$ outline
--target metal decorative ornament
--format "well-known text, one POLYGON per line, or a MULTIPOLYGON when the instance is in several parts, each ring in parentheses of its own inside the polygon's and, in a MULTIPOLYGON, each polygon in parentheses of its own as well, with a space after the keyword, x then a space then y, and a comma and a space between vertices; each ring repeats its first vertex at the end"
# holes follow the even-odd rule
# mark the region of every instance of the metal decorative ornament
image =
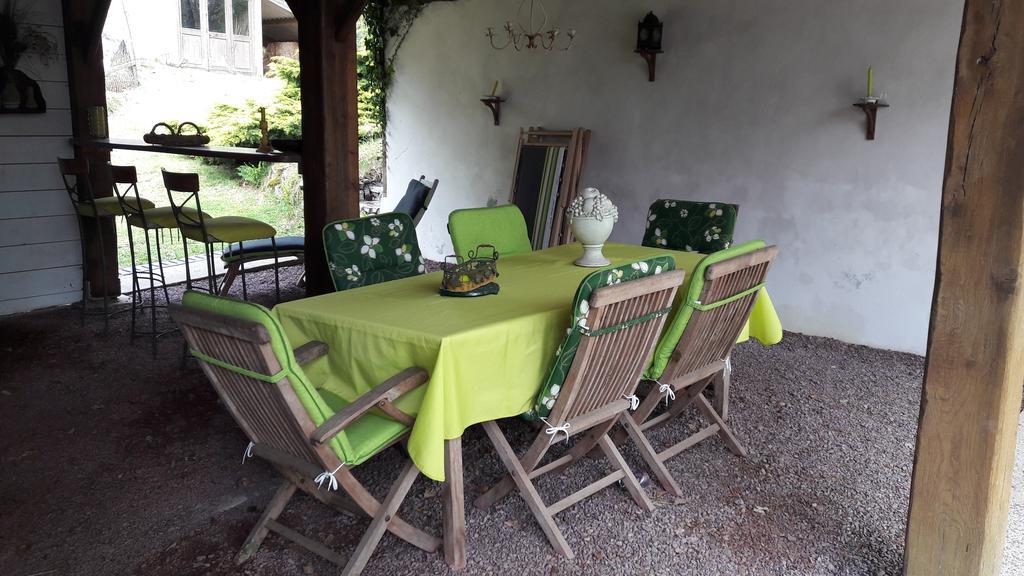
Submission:
POLYGON ((450 255, 445 258, 441 288, 439 292, 442 296, 457 297, 475 297, 499 293, 499 285, 494 281, 498 276, 496 264, 498 257, 498 253, 492 244, 479 245, 475 250, 470 251, 468 259, 464 259, 460 256, 450 255), (489 249, 489 254, 485 254, 485 249, 489 249))
POLYGON ((511 46, 517 51, 543 49, 547 51, 557 50, 566 51, 570 49, 574 43, 576 33, 575 29, 569 29, 564 36, 565 41, 561 41, 562 32, 559 27, 548 28, 548 14, 542 0, 522 0, 516 15, 515 21, 507 21, 503 27, 505 35, 503 44, 496 42, 496 34, 493 27, 489 27, 486 34, 492 47, 496 50, 503 50, 511 46))

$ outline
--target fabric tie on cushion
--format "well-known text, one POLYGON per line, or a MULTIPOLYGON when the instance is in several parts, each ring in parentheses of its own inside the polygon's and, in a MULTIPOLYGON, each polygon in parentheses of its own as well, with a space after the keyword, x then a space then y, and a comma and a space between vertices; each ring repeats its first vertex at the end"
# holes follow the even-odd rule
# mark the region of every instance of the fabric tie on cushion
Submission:
POLYGON ((340 469, 346 465, 346 462, 342 462, 334 471, 328 471, 326 470, 317 476, 314 480, 317 484, 318 490, 322 488, 324 482, 328 482, 328 491, 336 491, 338 488, 338 483, 335 475, 340 469))
POLYGON ((553 425, 545 419, 541 417, 541 421, 548 426, 545 432, 548 436, 556 437, 559 432, 565 434, 565 441, 568 442, 570 436, 569 431, 571 424, 567 423, 557 426, 553 425))
POLYGON ((242 463, 243 465, 246 459, 253 457, 252 451, 255 446, 254 442, 250 441, 248 445, 243 454, 242 463))
POLYGON ((675 401, 675 393, 671 385, 667 384, 663 384, 656 381, 659 386, 659 393, 664 394, 665 396, 666 405, 671 401, 675 401))
POLYGON ((639 397, 634 394, 632 395, 623 395, 623 398, 629 400, 630 404, 630 410, 635 411, 639 407, 640 401, 639 397))

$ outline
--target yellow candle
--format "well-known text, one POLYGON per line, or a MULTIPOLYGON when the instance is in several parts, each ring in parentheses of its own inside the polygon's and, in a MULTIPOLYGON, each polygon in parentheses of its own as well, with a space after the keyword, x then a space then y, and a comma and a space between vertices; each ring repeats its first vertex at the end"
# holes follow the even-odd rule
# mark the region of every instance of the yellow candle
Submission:
POLYGON ((495 81, 494 86, 493 84, 491 95, 492 97, 497 95, 497 92, 499 87, 500 81, 495 81))
POLYGON ((868 71, 868 82, 867 95, 869 98, 872 96, 873 88, 873 70, 871 66, 869 66, 868 71))

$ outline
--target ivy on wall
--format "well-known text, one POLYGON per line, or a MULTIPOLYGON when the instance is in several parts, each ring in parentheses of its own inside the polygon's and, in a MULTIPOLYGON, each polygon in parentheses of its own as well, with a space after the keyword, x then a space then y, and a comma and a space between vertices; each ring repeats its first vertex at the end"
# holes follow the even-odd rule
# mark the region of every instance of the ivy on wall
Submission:
POLYGON ((363 18, 366 28, 364 41, 365 48, 358 61, 360 107, 364 112, 366 119, 376 127, 380 136, 385 137, 388 122, 387 103, 388 94, 393 81, 396 58, 414 22, 425 6, 433 2, 454 0, 369 0, 363 12, 363 18))

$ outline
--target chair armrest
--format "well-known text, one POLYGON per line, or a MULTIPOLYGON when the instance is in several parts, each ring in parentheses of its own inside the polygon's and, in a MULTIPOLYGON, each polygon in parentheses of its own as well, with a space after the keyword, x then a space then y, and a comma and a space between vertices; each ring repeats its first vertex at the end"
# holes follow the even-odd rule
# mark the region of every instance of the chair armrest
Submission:
POLYGON ((293 353, 296 360, 300 365, 308 363, 327 354, 329 349, 328 345, 323 342, 314 340, 307 343, 294 349, 293 353))
POLYGON ((350 424, 371 409, 375 407, 388 405, 396 399, 427 382, 429 376, 427 372, 420 368, 408 368, 390 378, 360 397, 356 401, 337 413, 313 431, 311 439, 316 445, 324 444, 350 424))

